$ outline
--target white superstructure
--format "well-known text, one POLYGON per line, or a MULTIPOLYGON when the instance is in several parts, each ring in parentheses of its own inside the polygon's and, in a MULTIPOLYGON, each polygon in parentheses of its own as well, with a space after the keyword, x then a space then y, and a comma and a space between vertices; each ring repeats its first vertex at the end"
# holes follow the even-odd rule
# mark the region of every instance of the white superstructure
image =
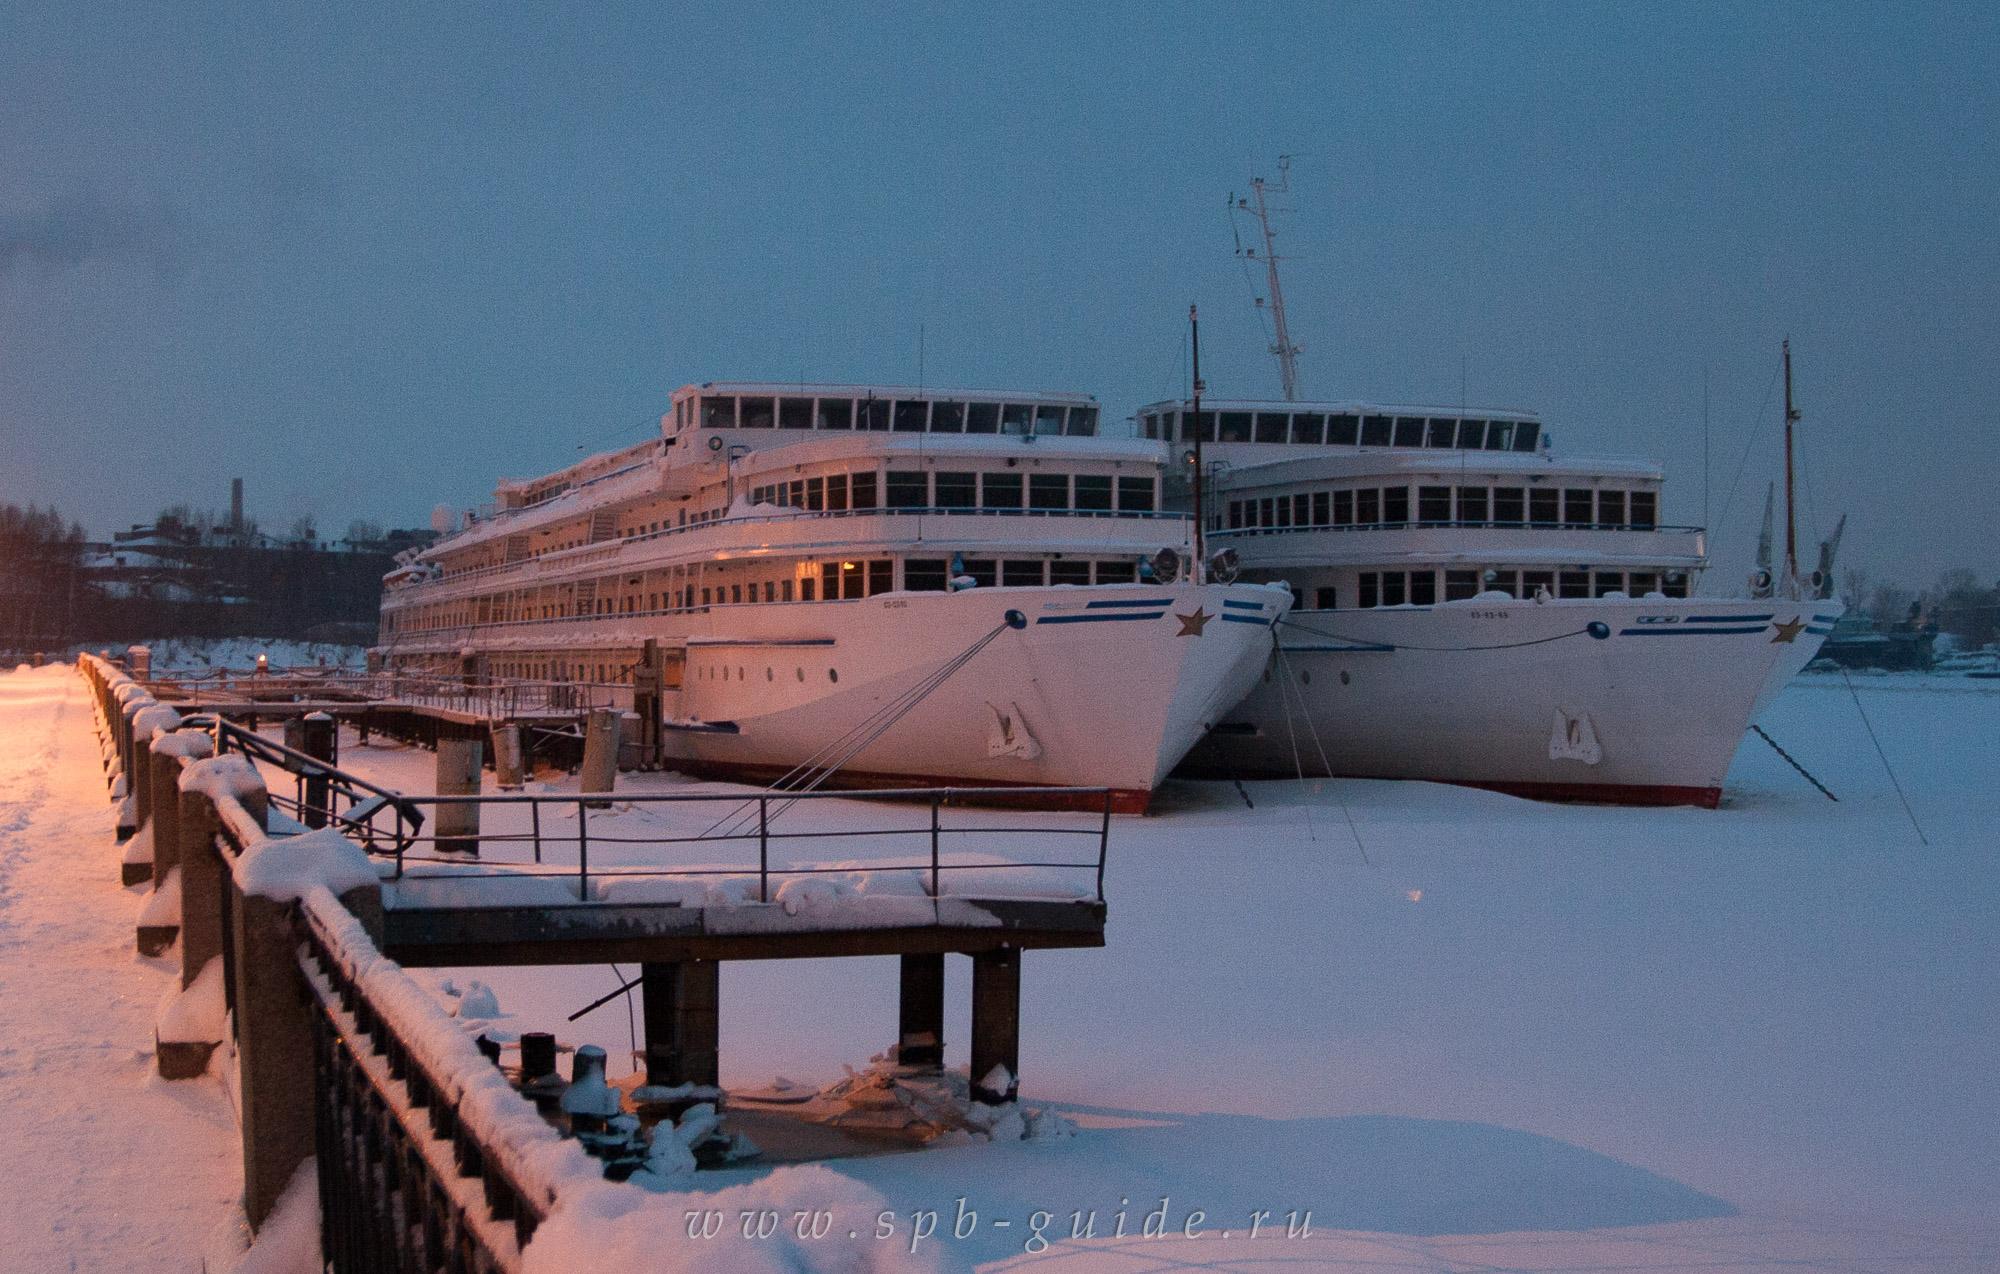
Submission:
POLYGON ((660 437, 534 480, 499 484, 495 508, 389 575, 382 608, 381 653, 393 669, 497 680, 554 680, 630 686, 650 647, 660 662, 663 763, 692 771, 760 779, 840 759, 833 783, 1108 786, 1132 810, 1259 676, 1289 595, 1267 586, 1194 585, 1152 566, 1163 548, 1187 560, 1191 517, 1163 508, 1162 449, 1138 440, 1097 437, 1098 405, 1088 396, 841 386, 703 383, 676 391, 660 437))
MULTIPOLYGON (((1446 780, 1539 796, 1713 806, 1743 733, 1777 691, 1817 650, 1841 608, 1831 600, 1694 598, 1692 584, 1707 563, 1703 530, 1659 523, 1661 469, 1632 459, 1557 457, 1532 413, 1343 403, 1208 402, 1201 405, 1211 549, 1234 548, 1245 580, 1285 582, 1299 599, 1259 685, 1188 759, 1192 772, 1288 777, 1300 773, 1446 780)), ((1155 403, 1138 412, 1141 433, 1183 451, 1194 425, 1183 404, 1155 403)))

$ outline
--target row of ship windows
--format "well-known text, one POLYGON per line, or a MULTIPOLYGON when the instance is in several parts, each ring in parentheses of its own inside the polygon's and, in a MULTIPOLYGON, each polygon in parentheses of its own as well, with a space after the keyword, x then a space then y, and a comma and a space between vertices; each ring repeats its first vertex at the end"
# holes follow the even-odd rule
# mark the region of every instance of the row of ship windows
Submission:
MULTIPOLYGON (((525 597, 483 597, 390 614, 388 632, 431 631, 468 625, 598 615, 641 613, 715 605, 858 599, 896 590, 897 559, 807 563, 797 579, 774 579, 704 587, 691 584, 662 591, 585 597, 580 603, 525 597)), ((1139 581, 1141 567, 1132 559, 1095 560, 1074 558, 982 559, 958 557, 901 559, 903 591, 939 591, 978 586, 1037 587, 1047 585, 1131 584, 1139 581)))
MULTIPOLYGON (((1649 529, 1657 527, 1657 492, 1581 488, 1417 486, 1415 526, 1514 526, 1649 529)), ((1213 517, 1211 529, 1254 530, 1316 526, 1406 526, 1412 524, 1410 487, 1390 487, 1296 493, 1227 503, 1226 519, 1213 517)))
MULTIPOLYGON (((1314 413, 1203 411, 1199 413, 1199 431, 1202 442, 1246 442, 1449 449, 1470 451, 1535 452, 1541 440, 1540 424, 1532 421, 1484 420, 1438 417, 1314 413)), ((1145 438, 1194 441, 1196 413, 1184 411, 1143 415, 1142 431, 1145 438)))
MULTIPOLYGON (((1099 410, 1096 406, 958 401, 954 400, 702 395, 696 418, 702 428, 763 428, 1033 435, 1095 436, 1099 410)), ((676 404, 676 427, 685 428, 695 408, 693 399, 676 404)))
MULTIPOLYGON (((885 506, 892 509, 1093 511, 1150 512, 1155 509, 1155 480, 1150 477, 1050 473, 890 470, 885 473, 885 506)), ((850 507, 844 474, 824 478, 808 478, 752 488, 752 502, 815 511, 842 511, 850 507)), ((874 473, 853 475, 857 482, 853 508, 875 507, 874 473), (865 504, 861 501, 859 481, 868 478, 865 504)))
MULTIPOLYGON (((1488 569, 1474 570, 1360 572, 1358 576, 1356 604, 1359 608, 1406 605, 1436 605, 1441 574, 1444 601, 1470 600, 1487 591, 1525 599, 1540 597, 1571 599, 1601 598, 1617 594, 1640 597, 1657 592, 1666 597, 1686 598, 1689 583, 1685 572, 1610 572, 1488 569)), ((1321 610, 1339 609, 1338 589, 1322 586, 1314 591, 1314 608, 1321 610)))

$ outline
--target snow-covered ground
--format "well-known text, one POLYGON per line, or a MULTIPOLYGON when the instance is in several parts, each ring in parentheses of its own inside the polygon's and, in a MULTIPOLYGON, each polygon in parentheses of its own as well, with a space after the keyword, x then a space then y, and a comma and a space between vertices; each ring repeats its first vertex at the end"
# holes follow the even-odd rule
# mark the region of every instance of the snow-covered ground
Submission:
POLYGON ((114 808, 108 803, 86 685, 71 667, 0 673, 0 1269, 28 1274, 68 1271, 196 1271, 208 1233, 226 1219, 241 1188, 239 1134, 221 1082, 213 1078, 167 1083, 153 1073, 153 1017, 163 993, 178 989, 177 951, 158 961, 134 953, 134 926, 145 886, 120 889, 114 808))
MULTIPOLYGON (((1556 807, 1449 787, 1357 781, 1248 784, 1249 808, 1233 784, 1177 785, 1159 814, 1114 825, 1106 949, 1024 956, 1022 1086, 1028 1106, 1057 1105, 1083 1126, 1080 1136, 842 1161, 825 1170, 885 1199, 896 1252, 927 1212, 939 1217, 918 1251, 954 1266, 1132 1272, 1170 1268, 1405 1270, 1764 1270, 1782 1267, 1860 1274, 2000 1269, 1994 1202, 2000 1175, 2000 869, 1990 831, 2000 810, 2000 685, 1936 677, 1855 677, 1860 700, 1930 845, 1919 843, 1842 677, 1805 676, 1782 696, 1764 726, 1841 798, 1830 803, 1754 736, 1743 746, 1720 811, 1556 807), (1028 1252, 1038 1210, 1053 1241, 1094 1210, 1098 1239, 1028 1252), (1285 1238, 1286 1214, 1311 1208, 1313 1238, 1285 1238), (1203 1237, 1138 1238, 1163 1201, 1165 1228, 1203 1237), (1243 1237, 1256 1211, 1271 1213, 1254 1243, 1243 1237)), ((0 676, 0 746, 20 752, 0 774, 5 932, 53 923, 53 903, 19 911, 23 864, 63 862, 75 878, 41 888, 103 931, 90 963, 161 981, 129 953, 130 903, 120 894, 81 683, 60 671, 0 676), (53 787, 21 781, 50 750, 76 773, 53 787)), ((723 969, 722 1066, 726 1085, 832 1081, 894 1038, 894 960, 735 963, 723 969)), ((565 1016, 619 984, 613 969, 448 970, 460 990, 475 978, 496 989, 505 1030, 542 1029, 625 1056, 632 1027, 618 1001, 570 1025, 565 1016)), ((32 982, 10 948, 0 1003, 8 1047, 32 1028, 73 1057, 112 1020, 96 1009, 112 992, 32 982)), ((121 1168, 5 1206, 11 1234, 54 1218, 111 1215, 162 1172, 121 1168)), ((63 1089, 55 1112, 117 1097, 120 1134, 186 1117, 147 1106, 160 1088, 132 1074, 63 1089)), ((9 1142, 18 1180, 53 1160, 104 1163, 69 1113, 9 1142)), ((654 1241, 634 1268, 748 1268, 757 1240, 654 1241)), ((430 755, 345 738, 342 763, 413 791, 428 790, 430 755)), ((966 1060, 969 961, 949 960, 948 1061, 966 1060)), ((42 1115, 33 1094, 71 1074, 22 1078, 6 1059, 11 1129, 42 1115)), ((700 1175, 718 1209, 758 1196, 754 1170, 700 1175)), ((211 1219, 221 1213, 193 1171, 171 1183, 211 1219)), ((688 790, 675 779, 622 777, 620 790, 688 790)), ((877 1231, 873 1215, 837 1218, 846 1228, 877 1231)))

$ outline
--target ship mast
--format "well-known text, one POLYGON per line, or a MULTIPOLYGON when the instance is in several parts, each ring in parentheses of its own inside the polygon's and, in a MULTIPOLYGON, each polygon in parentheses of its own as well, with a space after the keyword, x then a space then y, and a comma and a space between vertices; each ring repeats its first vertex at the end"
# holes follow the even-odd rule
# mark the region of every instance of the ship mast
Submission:
MULTIPOLYGON (((1279 258, 1275 252, 1266 199, 1267 181, 1260 177, 1251 181, 1256 202, 1254 210, 1247 198, 1236 200, 1236 208, 1255 214, 1263 238, 1268 290, 1276 340, 1269 349, 1278 359, 1284 398, 1288 401, 1298 401, 1297 355, 1301 348, 1290 341, 1283 302, 1278 269, 1279 258)), ((1279 157, 1280 182, 1272 189, 1277 193, 1285 193, 1288 188, 1289 155, 1279 157)), ((1257 254, 1256 248, 1244 249, 1239 246, 1238 253, 1247 259, 1254 259, 1257 254)))
POLYGON ((1797 568, 1794 487, 1794 426, 1801 418, 1801 413, 1793 405, 1791 363, 1788 337, 1783 343, 1784 380, 1785 384, 1785 421, 1786 532, 1783 586, 1790 596, 1796 599, 1798 575, 1797 568))
POLYGON ((1200 412, 1201 397, 1205 387, 1199 372, 1199 331, 1196 305, 1190 304, 1190 320, 1192 373, 1192 409, 1190 417, 1193 436, 1193 499, 1194 503, 1193 560, 1190 564, 1189 580, 1197 585, 1205 583, 1205 527, 1204 482, 1200 412))

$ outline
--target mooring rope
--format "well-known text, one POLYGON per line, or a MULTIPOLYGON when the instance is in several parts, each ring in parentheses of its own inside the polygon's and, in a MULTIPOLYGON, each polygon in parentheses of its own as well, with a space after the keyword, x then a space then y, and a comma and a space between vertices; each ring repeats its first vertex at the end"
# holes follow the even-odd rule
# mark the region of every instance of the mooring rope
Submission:
POLYGON ((1750 728, 1768 743, 1775 751, 1831 801, 1837 802, 1838 798, 1819 781, 1757 724, 1753 723, 1750 728))
MULTIPOLYGON (((851 759, 884 734, 1007 629, 1017 627, 1018 612, 1011 611, 996 628, 888 702, 884 706, 786 772, 767 788, 768 792, 789 794, 794 798, 779 805, 772 815, 788 810, 800 796, 816 790, 851 759)), ((758 802, 751 800, 725 814, 700 835, 705 838, 740 834, 756 811, 758 802)))
MULTIPOLYGON (((1290 708, 1284 697, 1285 682, 1289 680, 1290 667, 1283 650, 1274 640, 1274 648, 1279 666, 1281 703, 1285 705, 1288 732, 1292 734, 1292 741, 1295 763, 1299 781, 1303 785, 1304 777, 1297 750, 1296 733, 1292 725, 1290 708)), ((1305 720, 1329 782, 1334 781, 1331 763, 1320 739, 1301 688, 1297 692, 1301 715, 1305 720)), ((1349 806, 1336 786, 1335 795, 1363 863, 1372 866, 1349 806)))
POLYGON ((1922 844, 1928 847, 1929 843, 1879 742, 1846 669, 1842 667, 1841 671, 1862 721, 1904 809, 1922 844))

